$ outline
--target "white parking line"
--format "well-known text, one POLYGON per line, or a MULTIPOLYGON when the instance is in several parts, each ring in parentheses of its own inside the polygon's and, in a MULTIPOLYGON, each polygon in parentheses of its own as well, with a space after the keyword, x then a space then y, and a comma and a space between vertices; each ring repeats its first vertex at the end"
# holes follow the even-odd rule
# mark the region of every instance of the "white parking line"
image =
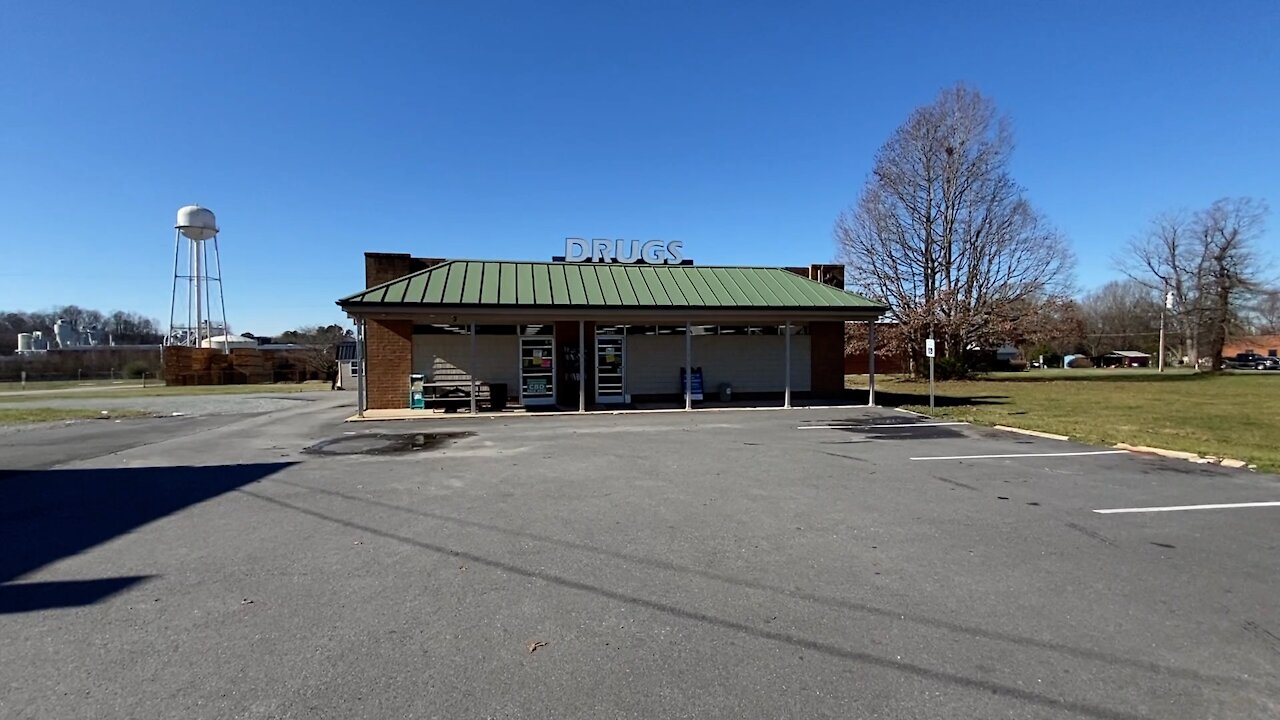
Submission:
POLYGON ((816 425, 798 426, 797 430, 814 429, 844 429, 867 428, 905 428, 967 425, 967 422, 952 421, 952 422, 897 423, 877 424, 850 424, 828 425, 816 425))
POLYGON ((914 457, 909 459, 918 461, 937 460, 991 459, 1000 458, 1043 457, 1059 457, 1128 454, 1128 451, 1120 450, 1105 450, 1103 451, 1063 452, 1049 453, 990 454, 978 455, 936 456, 914 457))
POLYGON ((1175 511, 1244 508, 1280 506, 1280 501, 1266 501, 1264 502, 1253 502, 1218 504, 1212 504, 1134 508, 1100 509, 1093 510, 1093 512, 1100 514, 1134 513, 1169 512, 1175 511))

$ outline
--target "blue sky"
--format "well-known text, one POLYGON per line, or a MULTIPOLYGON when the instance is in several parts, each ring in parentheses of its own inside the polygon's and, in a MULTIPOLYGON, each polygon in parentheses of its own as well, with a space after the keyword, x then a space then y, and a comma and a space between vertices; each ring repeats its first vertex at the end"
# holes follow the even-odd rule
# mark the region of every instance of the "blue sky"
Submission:
MULTIPOLYGON (((1201 206, 1227 195, 1253 195, 1280 207, 1280 3, 1274 2, 1152 2, 724 3, 284 3, 6 3, 0 17, 0 309, 38 309, 64 303, 142 311, 167 322, 172 266, 172 217, 179 206, 197 201, 219 213, 229 321, 236 330, 263 333, 342 319, 332 301, 361 287, 363 250, 479 258, 545 259, 562 251, 564 236, 684 240, 687 255, 699 263, 805 264, 833 258, 832 221, 859 194, 878 148, 915 107, 929 102, 943 86, 963 81, 992 96, 1017 127, 1015 174, 1035 202, 1068 237, 1080 258, 1077 279, 1086 288, 1112 278, 1112 251, 1162 209, 1201 206)), ((1280 216, 1273 214, 1269 242, 1280 236, 1280 216)))

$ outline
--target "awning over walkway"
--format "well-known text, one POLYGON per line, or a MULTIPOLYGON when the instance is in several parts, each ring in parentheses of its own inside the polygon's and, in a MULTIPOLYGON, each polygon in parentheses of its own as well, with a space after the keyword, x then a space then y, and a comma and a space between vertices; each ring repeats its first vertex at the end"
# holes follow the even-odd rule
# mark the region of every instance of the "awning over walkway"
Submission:
POLYGON ((868 320, 878 318, 887 308, 867 298, 778 268, 527 262, 473 261, 453 260, 381 284, 337 301, 350 314, 404 315, 438 312, 472 318, 529 315, 546 319, 606 317, 612 319, 632 317, 654 320, 664 317, 695 319, 699 316, 723 318, 746 317, 827 320, 868 320))

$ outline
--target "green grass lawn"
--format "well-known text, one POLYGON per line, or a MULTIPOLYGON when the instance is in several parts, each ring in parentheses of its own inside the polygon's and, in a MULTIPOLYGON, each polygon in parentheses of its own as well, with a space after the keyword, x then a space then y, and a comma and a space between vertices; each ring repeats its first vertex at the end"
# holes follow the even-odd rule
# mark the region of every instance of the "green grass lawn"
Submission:
MULTIPOLYGON (((1134 370, 1048 371, 994 375, 981 380, 937 382, 935 416, 990 425, 998 424, 1067 435, 1083 442, 1106 445, 1122 442, 1245 460, 1271 472, 1280 472, 1280 373, 1234 374, 1206 374, 1134 370)), ((928 381, 877 378, 877 403, 928 413, 928 381)), ((865 387, 865 376, 848 376, 849 387, 865 387)))
POLYGON ((76 387, 52 388, 52 392, 45 392, 45 388, 38 388, 39 392, 30 392, 35 389, 28 385, 28 392, 0 395, 0 403, 35 402, 58 398, 107 398, 207 395, 224 395, 266 393, 276 394, 328 390, 331 384, 326 381, 312 381, 297 383, 197 386, 176 386, 152 385, 150 380, 145 388, 140 385, 94 387, 90 389, 80 389, 76 387))
POLYGON ((108 416, 103 416, 100 411, 89 409, 72 409, 37 407, 20 407, 18 408, 0 408, 0 426, 71 420, 101 419, 105 417, 109 419, 114 419, 143 416, 149 414, 144 410, 121 409, 110 410, 108 416))
MULTIPOLYGON (((54 390, 74 388, 105 388, 125 386, 138 386, 142 384, 141 379, 117 379, 115 380, 76 380, 54 381, 28 381, 25 386, 20 382, 0 382, 0 392, 9 392, 43 390, 54 390)), ((148 377, 147 385, 163 385, 161 381, 153 377, 148 377)))

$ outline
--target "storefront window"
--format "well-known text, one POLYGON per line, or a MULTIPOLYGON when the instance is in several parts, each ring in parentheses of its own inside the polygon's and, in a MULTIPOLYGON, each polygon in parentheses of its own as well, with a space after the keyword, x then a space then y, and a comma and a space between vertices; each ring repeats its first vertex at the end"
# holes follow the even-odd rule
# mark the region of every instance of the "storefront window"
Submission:
MULTIPOLYGON (((459 334, 466 335, 471 331, 468 324, 419 324, 414 326, 414 334, 419 335, 459 334)), ((476 335, 515 335, 517 331, 515 325, 476 325, 476 335)))
MULTIPOLYGON (((782 335, 785 331, 785 325, 715 325, 693 324, 690 329, 693 336, 718 335, 782 335)), ((655 335, 685 335, 685 325, 628 325, 619 330, 617 326, 605 326, 609 329, 598 328, 597 333, 602 334, 655 335)), ((791 327, 792 335, 808 335, 807 326, 801 323, 794 323, 791 327)))

